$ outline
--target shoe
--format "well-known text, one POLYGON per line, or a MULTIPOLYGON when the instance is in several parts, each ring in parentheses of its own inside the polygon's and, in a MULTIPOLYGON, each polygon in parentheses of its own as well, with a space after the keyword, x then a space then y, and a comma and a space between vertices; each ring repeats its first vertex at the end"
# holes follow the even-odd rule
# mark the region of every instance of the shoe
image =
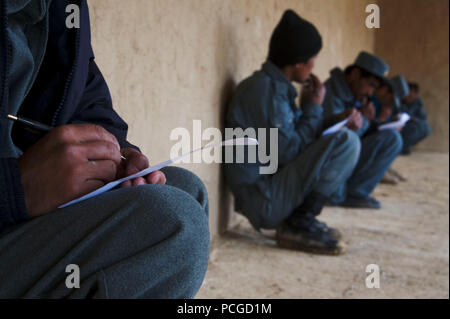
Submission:
POLYGON ((328 225, 327 224, 316 219, 315 219, 314 223, 316 224, 314 225, 320 229, 321 229, 331 237, 335 239, 342 239, 342 233, 338 230, 334 228, 328 227, 328 225))
POLYGON ((400 182, 398 178, 393 174, 392 174, 390 170, 388 171, 387 171, 380 182, 381 183, 383 184, 396 185, 400 182))
POLYGON ((345 245, 339 240, 332 237, 321 229, 313 225, 305 229, 298 229, 291 226, 284 222, 276 231, 276 241, 278 246, 282 248, 306 252, 323 255, 341 255, 345 253, 345 245))
POLYGON ((326 233, 333 238, 338 239, 342 239, 342 234, 336 229, 329 227, 325 223, 318 220, 314 214, 308 212, 292 216, 285 221, 285 223, 294 228, 299 229, 307 229, 311 227, 315 227, 326 233))
POLYGON ((379 209, 382 207, 381 206, 380 202, 375 199, 371 197, 365 198, 347 197, 347 198, 343 203, 339 204, 341 207, 352 208, 374 209, 379 209))
POLYGON ((404 176, 397 171, 393 169, 390 169, 389 172, 392 176, 396 177, 400 182, 406 182, 408 180, 407 177, 404 176))

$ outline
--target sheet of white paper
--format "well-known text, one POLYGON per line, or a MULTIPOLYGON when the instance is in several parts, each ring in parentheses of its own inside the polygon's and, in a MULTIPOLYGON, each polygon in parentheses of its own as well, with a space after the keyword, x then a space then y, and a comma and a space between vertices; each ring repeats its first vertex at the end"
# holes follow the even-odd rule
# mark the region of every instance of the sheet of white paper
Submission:
POLYGON ((410 116, 406 113, 401 113, 399 116, 399 120, 382 125, 379 128, 380 132, 381 130, 394 129, 400 129, 404 127, 406 123, 410 120, 410 116))
POLYGON ((169 160, 148 168, 142 171, 130 176, 111 182, 96 190, 90 193, 72 201, 61 206, 58 208, 64 208, 85 200, 89 199, 96 196, 106 192, 116 187, 127 180, 131 180, 136 178, 145 176, 153 172, 175 163, 180 160, 186 157, 191 155, 193 153, 207 149, 225 146, 240 145, 258 145, 258 140, 251 138, 237 138, 239 139, 234 139, 215 144, 209 144, 201 148, 188 153, 182 155, 174 159, 169 160))
POLYGON ((338 123, 324 131, 322 135, 322 136, 326 136, 331 135, 335 133, 336 133, 341 130, 345 127, 349 120, 347 119, 343 121, 338 123))

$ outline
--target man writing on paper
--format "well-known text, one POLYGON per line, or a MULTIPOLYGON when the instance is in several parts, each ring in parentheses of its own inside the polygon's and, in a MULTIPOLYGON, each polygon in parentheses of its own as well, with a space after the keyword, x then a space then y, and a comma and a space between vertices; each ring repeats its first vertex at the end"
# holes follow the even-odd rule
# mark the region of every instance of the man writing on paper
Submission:
POLYGON ((371 122, 375 117, 375 108, 369 99, 383 82, 390 67, 382 59, 366 52, 361 52, 354 64, 343 70, 336 68, 331 71, 331 77, 324 83, 327 91, 323 106, 325 116, 342 118, 344 114, 350 110, 356 111, 362 120, 358 126, 353 128, 360 137, 362 146, 360 158, 352 176, 333 198, 331 203, 353 208, 366 208, 377 209, 381 207, 380 203, 374 198, 370 196, 373 191, 402 149, 402 139, 399 132, 393 130, 389 130, 367 134, 371 122))
MULTIPOLYGON (((372 122, 372 130, 378 130, 379 126, 389 121, 393 121, 400 116, 401 104, 402 99, 409 95, 409 88, 407 83, 403 76, 399 75, 387 80, 376 90, 375 95, 370 98, 374 104, 375 110, 375 118, 372 122)), ((382 178, 381 183, 396 185, 401 181, 406 181, 406 178, 391 167, 382 178)), ((397 130, 402 132, 402 127, 397 130)))
POLYGON ((317 219, 327 201, 351 174, 359 156, 360 146, 359 137, 348 129, 327 137, 319 138, 322 132, 322 104, 325 93, 324 87, 316 76, 311 74, 318 54, 322 47, 322 39, 316 28, 309 22, 301 18, 293 10, 287 10, 271 36, 268 60, 263 64, 262 69, 240 83, 232 99, 226 121, 226 127, 258 130, 263 127, 268 131, 272 128, 278 128, 278 171, 271 175, 261 175, 259 169, 262 163, 225 164, 225 178, 235 197, 235 209, 247 217, 255 229, 276 229, 277 244, 281 247, 322 254, 338 255, 345 252, 339 231, 328 227, 317 219), (300 109, 296 104, 297 91, 292 82, 303 84, 300 109))
POLYGON ((130 175, 149 166, 149 160, 126 140, 127 124, 114 112, 107 85, 95 63, 90 41, 90 26, 86 1, 46 0, 0 0, 2 28, 0 32, 0 166, 0 298, 24 297, 29 298, 192 298, 199 288, 206 270, 209 248, 207 193, 201 181, 191 173, 182 169, 170 168, 123 184, 121 188, 58 211, 60 205, 90 192, 115 179, 130 175), (57 128, 45 135, 7 120, 7 114, 23 116, 57 128), (66 267, 75 263, 80 269, 80 288, 71 290, 65 285, 66 267), (66 28, 66 6, 74 3, 81 9, 80 28, 66 28))

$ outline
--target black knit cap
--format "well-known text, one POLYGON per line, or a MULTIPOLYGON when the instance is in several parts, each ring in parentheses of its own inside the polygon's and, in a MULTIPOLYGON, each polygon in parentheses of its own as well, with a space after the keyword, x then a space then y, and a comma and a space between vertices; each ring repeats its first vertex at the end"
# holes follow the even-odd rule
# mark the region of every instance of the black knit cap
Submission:
POLYGON ((309 22, 303 19, 292 10, 286 10, 281 20, 275 29, 270 40, 269 59, 271 61, 276 65, 281 68, 288 65, 307 62, 312 57, 319 53, 322 48, 322 38, 315 26, 309 22))

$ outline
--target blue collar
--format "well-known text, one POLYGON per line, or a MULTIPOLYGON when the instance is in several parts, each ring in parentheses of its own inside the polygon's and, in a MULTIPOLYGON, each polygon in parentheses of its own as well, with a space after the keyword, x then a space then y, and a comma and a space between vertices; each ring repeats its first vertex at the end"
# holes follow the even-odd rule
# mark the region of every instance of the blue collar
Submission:
POLYGON ((279 89, 286 91, 286 92, 291 99, 295 100, 295 99, 298 95, 298 93, 296 89, 279 67, 277 67, 274 63, 269 60, 268 60, 263 64, 262 69, 262 71, 269 75, 270 78, 276 82, 276 86, 278 90, 279 89))
POLYGON ((34 24, 42 20, 47 13, 51 0, 6 0, 6 11, 7 15, 17 14, 19 17, 16 17, 16 19, 20 17, 24 22, 28 24, 34 24))
POLYGON ((329 73, 331 74, 330 81, 335 93, 337 97, 345 103, 351 103, 356 105, 355 97, 347 83, 344 72, 339 68, 335 68, 329 73))

